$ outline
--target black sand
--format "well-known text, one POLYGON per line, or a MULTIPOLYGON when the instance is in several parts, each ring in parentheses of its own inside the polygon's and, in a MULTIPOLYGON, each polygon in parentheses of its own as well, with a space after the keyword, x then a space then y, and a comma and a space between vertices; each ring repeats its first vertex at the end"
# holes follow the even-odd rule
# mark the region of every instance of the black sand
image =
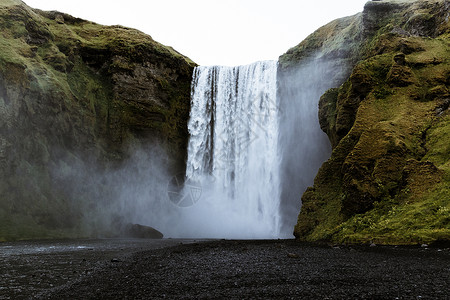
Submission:
MULTIPOLYGON (((426 247, 344 246, 338 247, 320 246, 298 243, 292 240, 266 241, 213 241, 182 244, 174 240, 177 246, 164 245, 167 248, 146 250, 143 244, 120 251, 107 253, 102 255, 95 249, 88 253, 91 266, 86 273, 81 265, 80 270, 83 274, 69 278, 63 282, 55 280, 55 285, 41 290, 35 289, 32 295, 39 299, 152 299, 156 298, 179 299, 209 299, 214 298, 249 299, 277 298, 282 299, 449 299, 450 291, 450 249, 443 247, 426 247)), ((73 253, 73 259, 82 262, 84 253, 73 253)), ((46 264, 58 264, 57 260, 52 261, 46 260, 46 264)), ((26 293, 27 286, 21 296, 32 296, 26 293)))

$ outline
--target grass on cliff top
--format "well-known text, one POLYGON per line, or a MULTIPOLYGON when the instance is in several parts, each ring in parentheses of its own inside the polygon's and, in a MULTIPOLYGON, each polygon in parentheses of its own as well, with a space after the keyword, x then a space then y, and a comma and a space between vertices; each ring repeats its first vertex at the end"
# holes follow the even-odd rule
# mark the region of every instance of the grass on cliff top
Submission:
POLYGON ((21 1, 19 0, 4 0, 0 1, 0 7, 7 7, 15 5, 21 5, 21 1))
POLYGON ((109 50, 126 55, 135 55, 140 51, 152 51, 158 53, 163 56, 169 56, 184 60, 191 66, 196 65, 193 61, 179 53, 171 47, 163 45, 155 41, 148 35, 138 30, 121 26, 104 26, 91 22, 78 19, 76 21, 69 20, 65 23, 61 24, 56 21, 54 14, 31 9, 20 1, 9 0, 0 4, 0 24, 3 29, 1 33, 4 37, 1 42, 5 44, 0 55, 10 60, 14 59, 17 61, 18 54, 24 56, 28 60, 35 56, 31 49, 32 48, 41 50, 40 56, 42 56, 42 48, 49 48, 49 43, 57 46, 53 53, 46 53, 50 60, 54 60, 54 55, 69 55, 71 49, 84 45, 93 49, 104 50, 109 50), (25 40, 28 35, 28 31, 25 25, 25 21, 20 20, 27 20, 33 30, 50 38, 49 42, 43 45, 33 46, 28 45, 25 40))
POLYGON ((84 44, 94 49, 102 50, 107 49, 120 53, 121 52, 127 55, 133 55, 138 52, 146 49, 159 52, 163 55, 170 56, 185 60, 189 65, 196 65, 193 61, 176 51, 171 47, 163 45, 153 40, 151 36, 144 33, 138 30, 117 25, 115 26, 105 26, 90 22, 79 23, 75 25, 60 24, 51 19, 50 24, 51 31, 61 40, 67 40, 69 32, 71 39, 76 41, 80 41, 84 44))

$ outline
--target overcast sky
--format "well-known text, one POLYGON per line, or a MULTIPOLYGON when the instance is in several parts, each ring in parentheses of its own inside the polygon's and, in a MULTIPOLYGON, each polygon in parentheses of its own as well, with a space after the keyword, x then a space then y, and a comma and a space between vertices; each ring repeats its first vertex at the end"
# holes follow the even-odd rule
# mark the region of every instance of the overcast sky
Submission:
POLYGON ((201 65, 239 65, 261 60, 275 59, 300 42, 317 28, 337 18, 352 15, 361 11, 367 0, 348 0, 344 1, 328 0, 182 0, 130 0, 124 1, 104 0, 24 0, 29 6, 45 10, 56 10, 105 25, 121 25, 138 29, 152 36, 156 41, 172 47, 201 65))

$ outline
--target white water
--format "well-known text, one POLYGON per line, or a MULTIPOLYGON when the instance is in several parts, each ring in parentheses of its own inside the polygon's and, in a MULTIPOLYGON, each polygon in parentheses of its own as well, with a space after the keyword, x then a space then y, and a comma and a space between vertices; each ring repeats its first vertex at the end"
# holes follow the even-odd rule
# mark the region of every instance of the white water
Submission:
POLYGON ((195 205, 184 208, 180 216, 182 223, 188 222, 190 226, 178 228, 180 236, 195 237, 250 238, 277 238, 280 233, 280 216, 279 207, 280 199, 278 135, 277 78, 277 61, 266 61, 238 67, 197 67, 194 72, 191 96, 191 114, 188 126, 190 135, 186 177, 200 183, 202 193, 195 205))
POLYGON ((59 185, 66 185, 68 193, 80 198, 90 194, 96 206, 84 206, 86 232, 96 232, 102 228, 110 230, 122 222, 128 222, 152 226, 169 238, 293 238, 292 233, 301 205, 301 196, 305 188, 311 185, 318 168, 329 155, 330 147, 326 135, 320 130, 317 113, 317 103, 321 94, 332 85, 328 70, 332 69, 326 61, 315 60, 289 72, 284 71, 277 74, 277 62, 262 62, 240 67, 199 67, 195 69, 192 85, 191 116, 188 126, 191 135, 188 147, 187 176, 193 179, 185 183, 185 173, 174 177, 166 168, 168 159, 159 147, 134 148, 134 153, 121 169, 105 175, 92 173, 91 166, 72 164, 68 174, 66 164, 56 168, 55 177, 59 185), (80 193, 79 186, 85 187, 80 193))

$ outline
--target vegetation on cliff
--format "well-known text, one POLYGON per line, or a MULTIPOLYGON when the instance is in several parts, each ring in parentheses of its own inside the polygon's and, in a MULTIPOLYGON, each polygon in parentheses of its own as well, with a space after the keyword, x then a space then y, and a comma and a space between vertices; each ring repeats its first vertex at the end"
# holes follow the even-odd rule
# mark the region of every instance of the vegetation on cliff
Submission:
POLYGON ((155 42, 151 37, 136 30, 117 26, 103 26, 57 12, 45 12, 33 9, 18 0, 9 0, 0 2, 0 232, 0 239, 29 238, 51 236, 64 236, 77 225, 83 214, 78 204, 61 187, 54 173, 57 168, 64 174, 64 167, 80 164, 90 166, 92 173, 97 169, 117 166, 129 155, 128 148, 153 143, 160 145, 169 156, 168 163, 173 173, 184 169, 184 165, 188 135, 187 126, 190 104, 190 84, 194 63, 174 50, 155 42))
POLYGON ((333 147, 331 158, 320 168, 313 187, 307 189, 302 198, 302 206, 294 233, 299 240, 346 243, 365 242, 404 244, 419 243, 428 243, 440 240, 450 240, 450 102, 450 55, 449 2, 444 0, 404 1, 368 1, 362 14, 333 22, 320 29, 297 47, 289 51, 281 60, 284 67, 291 68, 316 52, 329 53, 326 47, 333 47, 335 40, 351 40, 353 51, 338 56, 353 64, 351 74, 343 84, 326 92, 319 102, 319 116, 321 127, 328 135, 333 147), (355 30, 334 31, 336 24, 359 24, 355 30))

